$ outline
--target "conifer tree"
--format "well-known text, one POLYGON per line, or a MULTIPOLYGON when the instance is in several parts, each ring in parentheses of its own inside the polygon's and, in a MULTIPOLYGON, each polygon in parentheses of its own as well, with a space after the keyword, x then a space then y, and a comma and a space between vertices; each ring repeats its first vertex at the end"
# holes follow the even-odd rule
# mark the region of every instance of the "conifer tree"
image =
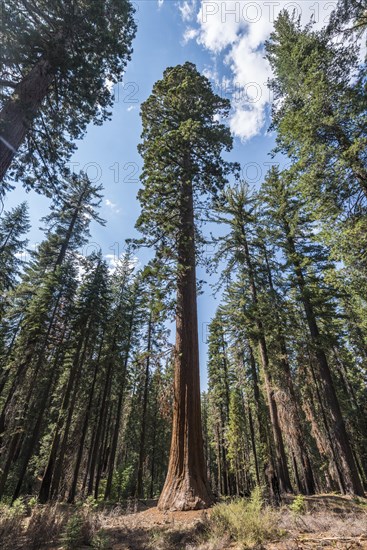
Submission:
POLYGON ((224 117, 228 114, 229 102, 214 94, 208 80, 199 74, 192 63, 166 69, 163 79, 155 84, 151 95, 142 106, 143 140, 139 149, 144 161, 142 178, 143 188, 139 193, 142 212, 136 225, 146 236, 146 244, 154 245, 159 259, 171 268, 172 277, 177 286, 176 321, 175 396, 170 460, 166 482, 158 504, 161 509, 191 509, 207 507, 211 502, 204 461, 201 424, 196 293, 196 268, 199 240, 197 222, 200 208, 204 208, 226 181, 226 176, 232 167, 221 158, 221 151, 231 149, 232 140, 228 129, 216 117, 224 117))
POLYGON ((330 33, 337 36, 343 33, 345 36, 356 35, 357 37, 362 36, 367 26, 367 12, 365 4, 362 0, 339 0, 335 9, 332 14, 327 28, 330 33))
POLYGON ((278 406, 276 402, 272 368, 261 305, 255 265, 250 247, 254 233, 253 222, 254 218, 249 198, 247 192, 246 185, 243 183, 233 189, 229 189, 217 205, 215 221, 229 224, 230 228, 229 234, 222 238, 218 238, 218 249, 214 259, 217 263, 222 259, 226 259, 226 266, 222 273, 224 279, 237 271, 245 278, 248 286, 252 321, 251 338, 258 349, 264 377, 265 386, 275 448, 275 467, 282 493, 292 491, 283 436, 279 419, 278 406))
POLYGON ((84 243, 87 235, 90 219, 99 217, 92 210, 98 206, 98 188, 93 187, 87 179, 83 177, 79 180, 74 177, 68 194, 56 199, 57 203, 46 220, 48 224, 47 237, 33 254, 32 260, 14 294, 14 309, 19 311, 19 328, 6 364, 4 367, 2 405, 0 416, 0 430, 8 444, 8 451, 4 458, 4 468, 0 483, 0 492, 3 492, 14 458, 19 457, 19 474, 14 490, 14 499, 20 492, 29 462, 39 442, 44 424, 45 412, 63 360, 63 342, 69 333, 67 323, 76 288, 76 267, 74 254, 79 246, 84 243))
POLYGON ((28 240, 23 238, 24 234, 30 229, 27 203, 23 203, 9 211, 4 213, 0 221, 0 285, 2 300, 4 297, 4 293, 14 287, 21 268, 23 263, 21 257, 25 250, 28 240))
POLYGON ((341 492, 349 492, 359 495, 363 493, 361 482, 359 477, 336 390, 320 325, 320 319, 317 314, 318 309, 317 305, 326 301, 328 292, 322 283, 322 272, 328 260, 322 247, 312 242, 312 224, 303 208, 302 203, 291 189, 291 184, 288 173, 279 174, 278 169, 274 168, 270 171, 263 189, 263 195, 268 205, 267 213, 273 223, 272 228, 272 235, 278 235, 278 243, 282 248, 293 273, 293 280, 299 293, 299 298, 302 304, 311 340, 317 368, 317 376, 320 380, 322 397, 325 401, 330 420, 333 440, 336 448, 334 458, 339 474, 339 484, 341 492), (274 225, 277 229, 278 233, 274 233, 274 225))
MULTIPOLYGON (((112 85, 120 81, 131 54, 131 43, 136 31, 132 4, 127 0, 119 0, 71 2, 60 0, 52 2, 26 0, 18 2, 7 0, 2 3, 1 16, 2 42, 1 96, 0 149, 0 180, 2 181, 17 152, 18 165, 14 167, 14 175, 28 185, 48 194, 58 189, 60 182, 57 178, 57 173, 69 159, 75 147, 72 142, 83 135, 89 122, 100 124, 110 115, 108 111, 113 102, 112 85)), ((1 188, 1 195, 7 187, 6 183, 1 188)))
POLYGON ((367 194, 367 168, 365 152, 366 132, 366 110, 363 77, 359 78, 359 62, 355 47, 333 43, 324 31, 313 31, 311 24, 302 30, 300 22, 292 18, 286 10, 277 19, 274 30, 266 45, 267 56, 275 76, 269 83, 275 98, 272 113, 272 128, 277 131, 278 149, 288 154, 301 174, 301 181, 306 194, 312 195, 314 209, 319 207, 319 214, 336 215, 343 209, 347 201, 365 201, 367 194))
POLYGON ((208 380, 209 378, 208 390, 211 406, 211 417, 216 443, 215 447, 218 473, 218 492, 222 495, 227 495, 231 494, 231 484, 227 451, 226 433, 229 421, 230 397, 230 380, 229 363, 227 354, 222 312, 218 309, 214 318, 209 325, 208 350, 208 380))
POLYGON ((243 396, 238 385, 231 390, 230 399, 228 427, 227 436, 228 454, 228 458, 230 466, 230 472, 235 477, 236 493, 238 495, 243 494, 248 491, 249 487, 246 487, 246 473, 247 443, 246 438, 247 434, 246 425, 246 414, 243 396))

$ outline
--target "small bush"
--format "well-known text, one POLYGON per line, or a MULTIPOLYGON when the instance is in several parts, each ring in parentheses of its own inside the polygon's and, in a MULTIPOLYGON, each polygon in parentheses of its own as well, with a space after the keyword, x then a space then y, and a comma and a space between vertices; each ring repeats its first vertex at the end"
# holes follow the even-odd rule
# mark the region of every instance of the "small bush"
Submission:
POLYGON ((32 510, 37 507, 38 503, 38 499, 35 497, 31 497, 28 502, 28 507, 31 511, 32 510))
POLYGON ((9 512, 12 516, 17 517, 21 517, 25 515, 26 514, 27 508, 25 504, 23 499, 20 497, 20 498, 16 499, 13 503, 9 509, 9 512))
POLYGON ((63 537, 62 538, 62 542, 66 550, 77 548, 85 542, 84 531, 84 518, 78 513, 74 513, 69 519, 66 525, 63 537))
POLYGON ((82 503, 82 507, 88 512, 92 512, 97 510, 99 506, 99 501, 97 500, 92 496, 88 496, 82 503))
POLYGON ((99 515, 89 509, 89 507, 81 505, 77 509, 69 518, 63 533, 62 539, 63 547, 67 550, 77 548, 84 545, 91 545, 94 538, 101 528, 101 523, 99 515))
POLYGON ((290 511, 296 516, 304 514, 306 510, 306 501, 303 495, 297 495, 292 502, 289 507, 290 511))
POLYGON ((96 550, 106 550, 110 548, 110 541, 108 536, 106 532, 102 529, 101 529, 92 537, 91 544, 92 548, 96 550))
POLYGON ((11 549, 13 550, 20 547, 22 540, 22 531, 20 527, 26 516, 26 506, 24 503, 23 499, 19 498, 12 504, 4 502, 0 502, 0 534, 1 548, 5 550, 11 549))
POLYGON ((228 504, 226 503, 216 505, 213 509, 210 519, 210 529, 216 538, 222 537, 227 534, 234 540, 239 543, 245 548, 253 548, 262 543, 280 537, 281 533, 278 528, 279 513, 274 511, 270 507, 264 506, 261 489, 257 487, 252 494, 250 499, 241 499, 235 500, 228 504))
POLYGON ((19 548, 26 548, 30 550, 40 548, 40 542, 47 543, 57 540, 62 529, 63 517, 58 511, 57 506, 42 506, 30 501, 26 505, 23 500, 16 500, 11 507, 2 503, 0 507, 0 538, 2 550, 15 550, 19 548))

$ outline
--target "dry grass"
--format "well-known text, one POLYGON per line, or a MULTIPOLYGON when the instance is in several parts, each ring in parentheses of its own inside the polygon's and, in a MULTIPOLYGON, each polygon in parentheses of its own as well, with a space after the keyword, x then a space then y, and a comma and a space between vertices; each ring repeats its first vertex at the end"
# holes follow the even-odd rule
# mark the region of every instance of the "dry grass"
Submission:
POLYGON ((21 549, 34 550, 42 548, 62 548, 66 550, 86 546, 103 550, 110 547, 103 529, 105 517, 110 516, 108 512, 98 512, 87 504, 75 507, 58 504, 50 505, 42 505, 34 504, 30 506, 17 501, 14 507, 0 505, 0 549, 5 550, 16 550, 21 549))
POLYGON ((0 509, 0 545, 3 550, 14 550, 26 548, 30 550, 41 548, 43 543, 51 543, 58 540, 65 522, 66 518, 64 513, 60 511, 60 507, 55 505, 51 506, 40 506, 36 505, 31 508, 17 502, 16 506, 12 507, 2 505, 0 509))
POLYGON ((79 506, 24 504, 18 501, 13 508, 0 504, 0 549, 5 550, 33 550, 45 548, 49 550, 92 548, 102 550, 239 550, 254 548, 273 550, 327 549, 354 550, 367 549, 367 501, 332 495, 306 497, 304 503, 292 506, 292 499, 280 509, 274 510, 263 505, 260 494, 255 494, 252 499, 240 500, 219 504, 209 511, 164 513, 139 503, 131 503, 123 507, 102 507, 91 501, 79 506))
POLYGON ((265 505, 263 501, 260 488, 257 488, 253 493, 250 499, 239 499, 229 503, 220 504, 214 507, 209 522, 210 538, 216 540, 221 539, 227 535, 232 540, 236 542, 242 548, 255 548, 269 541, 281 538, 284 534, 279 527, 280 516, 279 512, 265 505))
POLYGON ((367 513, 363 511, 357 511, 340 513, 325 510, 317 511, 311 511, 301 515, 296 516, 284 510, 281 515, 281 525, 283 529, 289 532, 294 536, 302 537, 300 536, 318 535, 331 538, 354 538, 367 539, 367 513))

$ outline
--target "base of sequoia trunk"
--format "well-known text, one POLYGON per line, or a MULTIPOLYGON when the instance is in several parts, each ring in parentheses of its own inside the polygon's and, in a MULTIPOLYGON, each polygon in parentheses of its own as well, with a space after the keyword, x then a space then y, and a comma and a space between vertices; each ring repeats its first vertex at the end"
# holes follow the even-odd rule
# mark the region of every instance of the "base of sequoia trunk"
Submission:
POLYGON ((181 511, 185 511, 205 509, 210 507, 213 503, 212 497, 205 483, 201 480, 191 480, 180 479, 166 482, 160 497, 158 504, 158 510, 181 511))

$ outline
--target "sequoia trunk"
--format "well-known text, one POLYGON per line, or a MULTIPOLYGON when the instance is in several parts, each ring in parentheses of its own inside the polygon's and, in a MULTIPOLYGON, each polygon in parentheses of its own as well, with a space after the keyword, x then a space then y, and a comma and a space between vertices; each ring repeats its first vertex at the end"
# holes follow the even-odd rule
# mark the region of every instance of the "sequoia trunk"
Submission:
POLYGON ((196 282, 194 220, 193 205, 193 192, 191 182, 185 182, 182 187, 182 219, 178 250, 179 271, 177 293, 174 398, 173 425, 168 471, 164 487, 157 506, 162 510, 190 510, 207 508, 213 502, 207 480, 204 457, 201 418, 198 339, 196 282))

